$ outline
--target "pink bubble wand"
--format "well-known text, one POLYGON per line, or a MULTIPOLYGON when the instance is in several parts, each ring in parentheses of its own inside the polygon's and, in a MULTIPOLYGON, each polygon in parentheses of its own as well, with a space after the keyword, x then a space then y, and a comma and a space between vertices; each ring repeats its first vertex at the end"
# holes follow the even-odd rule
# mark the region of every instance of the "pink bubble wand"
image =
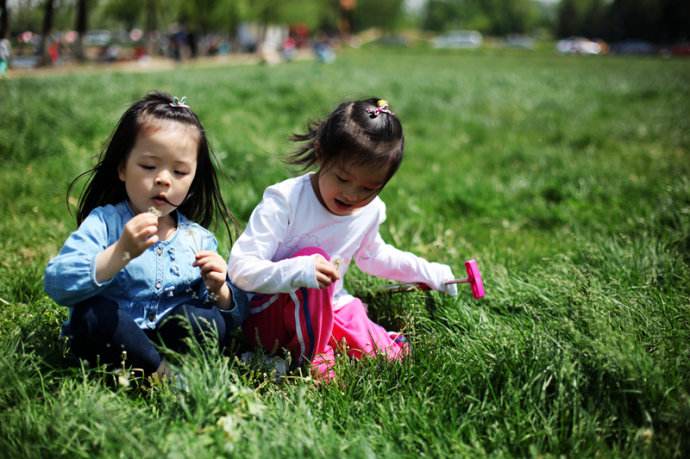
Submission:
MULTIPOLYGON (((481 273, 476 260, 472 259, 464 262, 467 274, 467 277, 463 279, 455 279, 444 282, 444 285, 461 284, 469 284, 471 288, 472 294, 475 299, 483 298, 485 294, 481 273)), ((401 284, 395 284, 384 287, 385 291, 390 293, 407 292, 418 290, 426 291, 431 290, 431 287, 423 283, 403 283, 401 284)))

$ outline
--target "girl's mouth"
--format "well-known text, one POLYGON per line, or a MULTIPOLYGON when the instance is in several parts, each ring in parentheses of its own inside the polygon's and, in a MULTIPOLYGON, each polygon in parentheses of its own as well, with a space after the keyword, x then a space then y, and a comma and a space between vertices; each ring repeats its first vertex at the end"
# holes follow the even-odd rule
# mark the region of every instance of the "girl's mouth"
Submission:
POLYGON ((160 195, 152 198, 152 199, 156 205, 161 205, 166 204, 170 205, 174 207, 179 207, 170 201, 164 195, 160 195))
POLYGON ((353 207, 351 204, 348 204, 336 198, 334 198, 334 200, 337 206, 345 209, 349 209, 353 207))

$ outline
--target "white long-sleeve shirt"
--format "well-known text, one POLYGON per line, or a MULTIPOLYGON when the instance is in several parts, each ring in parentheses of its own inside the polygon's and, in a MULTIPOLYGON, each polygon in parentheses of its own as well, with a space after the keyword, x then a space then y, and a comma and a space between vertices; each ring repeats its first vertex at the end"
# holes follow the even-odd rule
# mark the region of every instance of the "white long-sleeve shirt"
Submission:
POLYGON ((309 173, 270 186, 265 191, 262 200, 252 213, 247 226, 232 248, 228 264, 229 276, 233 283, 245 291, 264 293, 291 292, 301 287, 318 288, 314 258, 310 256, 290 258, 297 251, 306 247, 319 247, 330 255, 331 259, 340 258, 340 279, 335 284, 333 305, 336 310, 354 299, 343 287, 344 275, 353 259, 362 271, 372 275, 403 282, 423 282, 435 289, 454 294, 455 286, 446 287, 443 282, 454 278, 451 269, 446 265, 430 262, 409 252, 402 251, 384 242, 379 233, 379 227, 386 217, 386 206, 378 196, 367 205, 355 211, 352 215, 340 216, 332 214, 321 204, 312 187, 309 173))

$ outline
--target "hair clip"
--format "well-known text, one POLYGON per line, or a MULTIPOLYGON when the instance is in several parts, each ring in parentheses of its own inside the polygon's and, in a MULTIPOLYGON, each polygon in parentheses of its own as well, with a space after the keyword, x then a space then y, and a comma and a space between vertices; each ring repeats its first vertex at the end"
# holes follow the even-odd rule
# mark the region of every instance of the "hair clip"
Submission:
POLYGON ((367 108, 366 110, 368 114, 369 114, 371 118, 376 118, 379 114, 384 113, 392 116, 395 115, 389 108, 387 100, 382 99, 378 99, 377 103, 375 108, 367 108))
POLYGON ((189 109, 191 107, 185 102, 187 102, 187 98, 186 96, 182 96, 181 98, 176 97, 178 96, 173 96, 173 100, 169 105, 172 107, 179 108, 185 108, 189 109))

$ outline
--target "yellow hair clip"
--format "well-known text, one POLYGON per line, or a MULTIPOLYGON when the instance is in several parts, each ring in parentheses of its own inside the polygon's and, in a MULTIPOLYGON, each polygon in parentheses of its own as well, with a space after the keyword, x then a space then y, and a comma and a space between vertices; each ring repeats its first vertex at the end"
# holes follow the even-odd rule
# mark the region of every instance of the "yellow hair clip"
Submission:
POLYGON ((387 101, 383 99, 379 99, 376 103, 376 108, 367 108, 366 110, 370 117, 371 118, 375 118, 382 113, 385 113, 391 116, 395 114, 389 109, 387 101))

